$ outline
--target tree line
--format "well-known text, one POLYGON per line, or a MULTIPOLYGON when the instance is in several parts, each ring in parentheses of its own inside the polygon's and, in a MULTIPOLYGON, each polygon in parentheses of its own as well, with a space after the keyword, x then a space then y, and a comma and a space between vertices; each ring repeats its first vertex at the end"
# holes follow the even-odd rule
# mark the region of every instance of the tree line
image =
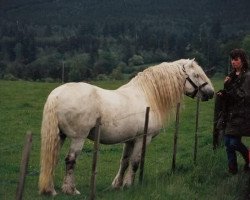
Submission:
POLYGON ((20 23, 20 22, 11 23, 7 21, 2 21, 0 31, 0 78, 9 79, 21 79, 37 81, 50 81, 61 80, 63 71, 65 81, 78 81, 94 79, 122 79, 126 73, 131 77, 136 73, 152 63, 159 63, 165 61, 170 61, 183 58, 196 58, 200 65, 207 69, 214 67, 219 71, 224 73, 227 66, 227 57, 228 53, 232 48, 239 47, 243 47, 250 53, 250 36, 245 32, 241 32, 231 35, 225 35, 222 31, 222 25, 219 20, 210 21, 210 23, 174 25, 171 23, 157 23, 153 20, 149 20, 139 23, 126 20, 112 18, 101 25, 93 22, 83 23, 79 25, 66 26, 56 25, 36 25, 20 23))

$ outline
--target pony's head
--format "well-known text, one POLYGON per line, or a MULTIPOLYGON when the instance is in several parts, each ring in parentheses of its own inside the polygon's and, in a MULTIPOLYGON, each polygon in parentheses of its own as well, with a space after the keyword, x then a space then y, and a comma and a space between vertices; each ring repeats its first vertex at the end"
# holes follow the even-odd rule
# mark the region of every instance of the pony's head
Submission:
POLYGON ((188 59, 183 61, 182 69, 186 76, 186 79, 184 87, 185 93, 188 96, 193 97, 191 98, 198 97, 203 101, 206 101, 212 98, 213 98, 214 93, 214 89, 212 84, 210 80, 206 75, 200 66, 193 60, 195 59, 190 60, 188 59))
POLYGON ((212 98, 214 93, 214 89, 211 82, 206 75, 200 66, 193 60, 186 59, 183 59, 172 62, 164 62, 158 65, 150 67, 141 72, 136 76, 127 84, 122 87, 127 87, 132 85, 140 91, 142 95, 145 95, 148 102, 152 110, 154 110, 158 115, 162 123, 163 122, 171 117, 171 114, 175 112, 176 105, 183 99, 183 95, 185 94, 192 97, 192 98, 197 97, 204 101, 212 98))

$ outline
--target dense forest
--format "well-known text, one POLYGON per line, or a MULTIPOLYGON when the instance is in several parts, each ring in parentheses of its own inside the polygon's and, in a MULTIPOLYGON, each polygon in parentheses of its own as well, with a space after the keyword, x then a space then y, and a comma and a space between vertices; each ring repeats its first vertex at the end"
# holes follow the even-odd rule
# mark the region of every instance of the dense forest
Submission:
POLYGON ((27 0, 0 0, 0 78, 13 80, 20 79, 39 81, 57 81, 63 79, 67 81, 78 81, 94 79, 123 79, 125 74, 131 76, 150 64, 174 60, 182 58, 195 58, 204 69, 209 69, 213 67, 219 72, 226 73, 228 62, 228 52, 234 48, 244 48, 250 54, 250 0, 244 0, 151 0, 27 0))

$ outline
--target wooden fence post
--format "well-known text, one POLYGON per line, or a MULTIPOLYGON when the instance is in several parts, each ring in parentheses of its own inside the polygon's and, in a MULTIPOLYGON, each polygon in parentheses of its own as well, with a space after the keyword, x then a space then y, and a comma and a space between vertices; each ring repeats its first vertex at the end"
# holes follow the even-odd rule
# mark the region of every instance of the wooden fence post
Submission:
POLYGON ((20 168, 20 174, 19 181, 16 193, 16 200, 20 200, 22 199, 24 187, 26 174, 27 173, 27 169, 28 165, 30 152, 32 143, 32 134, 29 130, 26 135, 26 142, 23 150, 21 163, 20 168))
POLYGON ((199 109, 200 99, 201 98, 197 97, 197 101, 196 116, 196 121, 195 132, 195 136, 194 151, 194 164, 196 164, 197 152, 198 135, 198 131, 199 119, 199 109))
POLYGON ((150 107, 147 107, 146 110, 145 119, 144 130, 143 139, 142 148, 141 157, 140 170, 139 179, 139 183, 142 184, 143 179, 144 167, 145 157, 146 149, 146 145, 147 133, 148 129, 149 115, 150 107))
POLYGON ((90 185, 90 200, 94 200, 96 196, 96 181, 97 167, 97 163, 99 148, 100 132, 101 118, 98 118, 96 122, 95 131, 94 135, 95 133, 94 149, 93 154, 92 169, 92 173, 90 185))
POLYGON ((179 117, 180 103, 177 104, 176 117, 175 128, 174 141, 173 152, 172 165, 172 169, 173 173, 175 171, 176 163, 176 157, 177 147, 177 143, 179 128, 179 117))

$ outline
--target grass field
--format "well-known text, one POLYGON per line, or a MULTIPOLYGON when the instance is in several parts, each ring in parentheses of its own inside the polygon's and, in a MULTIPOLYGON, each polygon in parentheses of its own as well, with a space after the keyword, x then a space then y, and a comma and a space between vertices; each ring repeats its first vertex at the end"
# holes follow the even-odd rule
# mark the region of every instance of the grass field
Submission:
MULTIPOLYGON (((236 176, 228 175, 226 156, 224 148, 220 148, 215 153, 212 149, 212 131, 213 109, 214 101, 204 102, 200 103, 200 120, 198 134, 198 145, 197 164, 193 165, 193 155, 195 124, 196 100, 186 97, 182 105, 183 109, 180 116, 180 126, 177 151, 176 169, 175 173, 171 173, 173 144, 174 122, 171 123, 163 129, 160 135, 154 138, 147 150, 146 155, 144 174, 144 181, 142 185, 138 185, 138 175, 136 181, 132 188, 116 191, 110 188, 111 183, 118 169, 122 148, 121 144, 104 146, 106 145, 101 145, 98 163, 97 186, 97 199, 122 199, 126 200, 133 199, 139 200, 154 199, 169 199, 173 200, 190 199, 212 199, 225 200, 246 199, 247 191, 249 188, 249 175, 241 171, 236 176)), ((45 199, 52 199, 52 197, 39 196, 37 186, 39 171, 40 137, 40 128, 43 106, 47 96, 51 90, 60 85, 56 83, 42 83, 18 81, 13 82, 7 81, 0 81, 0 194, 0 198, 5 200, 14 199, 16 191, 19 175, 21 157, 26 133, 30 129, 33 133, 33 141, 25 187, 24 196, 24 200, 45 199)), ((89 141, 86 142, 82 153, 77 160, 76 171, 76 179, 77 187, 81 194, 77 196, 68 196, 61 193, 60 189, 65 171, 64 158, 68 150, 69 142, 67 140, 60 154, 60 160, 57 167, 55 175, 55 185, 56 189, 59 194, 53 199, 88 199, 91 173, 93 142, 89 141)), ((97 82, 93 84, 110 89, 115 89, 123 82, 97 82)), ((214 85, 217 91, 221 87, 222 83, 221 79, 213 79, 214 85)), ((243 169, 243 159, 239 156, 239 165, 243 169)), ((250 146, 250 140, 244 137, 244 141, 250 146)))

